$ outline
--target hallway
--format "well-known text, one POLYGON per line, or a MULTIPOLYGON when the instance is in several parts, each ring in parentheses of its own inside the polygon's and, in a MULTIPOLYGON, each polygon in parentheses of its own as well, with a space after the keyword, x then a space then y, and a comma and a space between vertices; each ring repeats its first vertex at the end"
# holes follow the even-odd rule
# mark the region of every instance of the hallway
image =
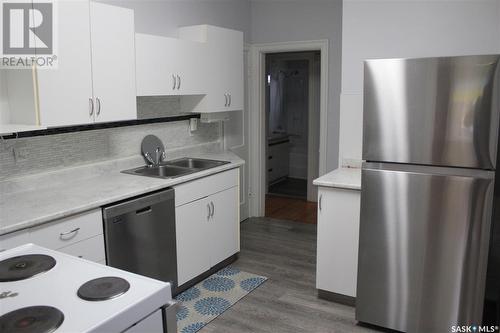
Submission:
POLYGON ((265 217, 271 218, 311 224, 317 224, 317 202, 309 202, 303 199, 299 199, 270 195, 266 195, 265 212, 265 217))

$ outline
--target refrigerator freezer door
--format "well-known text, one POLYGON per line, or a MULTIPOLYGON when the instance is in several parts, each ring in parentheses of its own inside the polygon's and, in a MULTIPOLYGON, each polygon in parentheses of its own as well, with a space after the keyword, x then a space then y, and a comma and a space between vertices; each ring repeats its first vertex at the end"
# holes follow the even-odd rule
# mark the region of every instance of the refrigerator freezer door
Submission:
POLYGON ((357 320, 405 332, 450 332, 451 326, 477 324, 481 322, 489 236, 494 177, 494 172, 468 169, 365 163, 362 173, 361 214, 356 316, 357 320))
POLYGON ((364 82, 363 159, 369 161, 464 167, 487 169, 495 169, 497 137, 500 107, 500 55, 411 59, 391 59, 369 60, 365 62, 364 82))

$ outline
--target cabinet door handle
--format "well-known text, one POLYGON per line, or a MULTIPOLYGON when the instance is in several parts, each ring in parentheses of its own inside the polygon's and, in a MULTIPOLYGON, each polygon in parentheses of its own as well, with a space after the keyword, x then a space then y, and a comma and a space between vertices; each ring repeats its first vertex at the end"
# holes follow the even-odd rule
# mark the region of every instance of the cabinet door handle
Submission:
POLYGON ((181 78, 178 74, 177 76, 177 90, 179 90, 181 85, 181 78))
POLYGON ((224 94, 225 100, 225 105, 223 106, 227 107, 228 101, 228 97, 226 93, 224 94))
POLYGON ((98 115, 99 116, 101 112, 101 102, 100 98, 96 97, 97 109, 96 115, 98 115))
POLYGON ((211 209, 210 204, 207 203, 207 207, 208 211, 207 220, 209 220, 211 216, 211 209))
POLYGON ((172 75, 173 83, 172 90, 175 90, 177 84, 175 75, 173 73, 172 75))
POLYGON ((230 94, 228 94, 229 98, 228 106, 231 106, 232 100, 232 95, 230 94))
POLYGON ((94 103, 92 98, 89 98, 89 116, 92 116, 94 112, 94 103))
POLYGON ((70 231, 60 233, 60 237, 62 238, 69 235, 77 233, 80 229, 80 227, 78 227, 70 231))
POLYGON ((322 193, 319 198, 319 203, 318 204, 320 212, 322 209, 322 193))
POLYGON ((212 208, 211 218, 212 217, 213 218, 215 210, 214 204, 212 201, 210 204, 212 208))

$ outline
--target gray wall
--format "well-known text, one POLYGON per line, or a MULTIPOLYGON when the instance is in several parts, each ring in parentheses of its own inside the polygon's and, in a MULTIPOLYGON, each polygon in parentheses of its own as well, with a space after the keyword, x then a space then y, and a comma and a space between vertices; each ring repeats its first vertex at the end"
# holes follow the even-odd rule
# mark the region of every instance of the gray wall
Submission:
POLYGON ((135 18, 136 32, 154 34, 172 37, 177 37, 177 31, 178 27, 201 24, 209 24, 242 31, 244 32, 245 41, 249 42, 250 26, 250 2, 246 0, 139 0, 98 0, 98 1, 134 9, 135 13, 135 18))
POLYGON ((300 0, 278 1, 252 0, 251 5, 251 43, 259 43, 329 39, 329 72, 328 76, 329 82, 328 109, 327 152, 327 170, 335 169, 338 164, 339 118, 339 100, 341 84, 341 48, 342 26, 342 0, 300 0))

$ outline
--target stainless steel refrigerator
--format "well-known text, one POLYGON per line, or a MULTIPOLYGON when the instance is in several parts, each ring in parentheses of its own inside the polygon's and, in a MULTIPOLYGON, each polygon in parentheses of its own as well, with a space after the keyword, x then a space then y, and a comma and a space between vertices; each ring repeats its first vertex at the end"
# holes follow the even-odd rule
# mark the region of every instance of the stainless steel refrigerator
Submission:
POLYGON ((358 321, 406 332, 450 332, 453 325, 480 325, 482 316, 496 163, 500 104, 500 55, 495 55, 410 59, 383 59, 366 61, 364 71, 363 157, 361 201, 361 212, 356 317, 358 321))

